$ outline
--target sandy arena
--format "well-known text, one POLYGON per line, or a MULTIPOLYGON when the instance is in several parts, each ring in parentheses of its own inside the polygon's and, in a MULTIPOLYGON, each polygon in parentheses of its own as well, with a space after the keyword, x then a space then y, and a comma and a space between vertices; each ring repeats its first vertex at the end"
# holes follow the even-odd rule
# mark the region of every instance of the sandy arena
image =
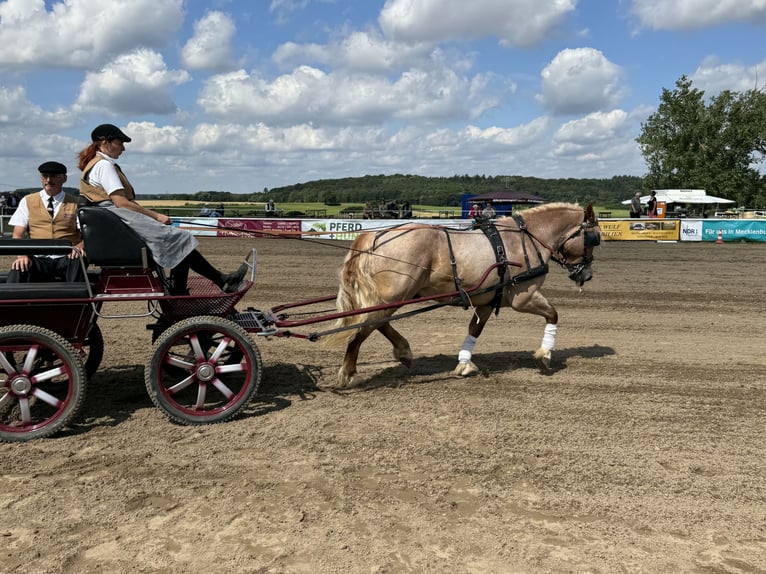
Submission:
MULTIPOLYGON (((100 320, 106 348, 100 370, 89 383, 85 406, 72 427, 50 438, 21 444, 0 444, 0 571, 7 573, 487 573, 636 572, 766 573, 766 362, 764 358, 764 283, 766 279, 766 244, 672 244, 607 242, 595 251, 594 278, 580 294, 562 270, 552 267, 543 292, 559 311, 560 327, 551 373, 541 374, 532 359, 543 333, 543 320, 506 309, 491 319, 473 355, 483 374, 466 380, 452 375, 470 312, 445 308, 394 324, 410 340, 415 358, 411 371, 392 360, 388 342, 377 333, 362 348, 357 387, 340 392, 332 389, 343 353, 300 339, 254 339, 264 361, 263 382, 255 401, 231 422, 201 427, 174 425, 149 401, 142 370, 152 347, 144 319, 100 320)), ((242 305, 262 308, 335 292, 344 249, 294 240, 202 239, 202 251, 224 269, 232 269, 252 245, 258 248, 258 276, 242 305)))

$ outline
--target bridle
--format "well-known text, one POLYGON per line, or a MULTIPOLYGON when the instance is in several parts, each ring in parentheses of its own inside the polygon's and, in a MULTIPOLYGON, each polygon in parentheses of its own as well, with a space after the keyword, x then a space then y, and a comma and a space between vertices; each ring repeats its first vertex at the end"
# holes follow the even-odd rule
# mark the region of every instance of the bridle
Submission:
POLYGON ((592 253, 588 255, 588 249, 600 245, 601 239, 600 234, 592 228, 599 226, 597 220, 584 220, 575 230, 560 243, 555 253, 551 252, 551 259, 562 267, 566 268, 569 273, 569 278, 575 280, 582 271, 591 264, 593 260, 592 253), (570 263, 567 258, 564 252, 564 247, 567 242, 580 236, 584 234, 583 249, 583 254, 579 263, 570 263))

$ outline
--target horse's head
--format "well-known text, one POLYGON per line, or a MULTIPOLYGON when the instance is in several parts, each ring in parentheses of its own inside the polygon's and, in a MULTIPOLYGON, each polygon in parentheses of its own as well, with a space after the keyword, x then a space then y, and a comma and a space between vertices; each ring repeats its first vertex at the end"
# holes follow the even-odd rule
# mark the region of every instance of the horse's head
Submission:
POLYGON ((601 241, 601 233, 591 203, 584 210, 583 220, 573 229, 568 230, 563 240, 558 247, 557 252, 551 257, 569 271, 569 277, 580 287, 592 278, 593 273, 591 267, 594 247, 599 245, 601 241))

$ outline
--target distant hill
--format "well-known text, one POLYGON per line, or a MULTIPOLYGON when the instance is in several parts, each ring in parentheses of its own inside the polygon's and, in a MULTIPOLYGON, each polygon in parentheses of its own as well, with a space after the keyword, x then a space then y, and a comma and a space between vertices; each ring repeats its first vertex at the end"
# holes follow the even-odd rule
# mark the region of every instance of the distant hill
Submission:
MULTIPOLYGON (((529 193, 543 197, 549 202, 560 201, 585 203, 592 202, 600 206, 619 208, 620 202, 633 196, 636 191, 643 191, 643 178, 635 176, 617 176, 607 179, 546 179, 522 176, 511 176, 457 175, 450 177, 430 177, 397 174, 393 175, 373 175, 336 179, 323 179, 274 188, 248 194, 236 194, 224 191, 201 191, 183 194, 141 194, 138 199, 167 199, 214 202, 242 202, 253 201, 262 202, 272 198, 275 202, 318 202, 330 205, 344 203, 365 203, 369 201, 384 201, 399 200, 421 205, 460 206, 462 194, 476 195, 504 189, 529 193)), ((66 187, 65 191, 78 195, 78 189, 66 187)), ((38 189, 19 189, 22 195, 38 189)))
POLYGON ((353 203, 399 200, 421 205, 460 206, 462 194, 477 195, 491 191, 507 189, 539 195, 549 201, 561 201, 586 203, 590 201, 602 206, 619 208, 622 200, 632 197, 636 191, 643 190, 643 179, 636 176, 617 176, 607 179, 548 179, 520 176, 474 176, 430 177, 397 174, 393 175, 373 175, 336 179, 323 179, 268 189, 250 194, 234 194, 222 191, 203 191, 192 194, 183 194, 140 196, 147 199, 178 199, 214 202, 257 201, 261 202, 272 198, 276 203, 317 202, 328 204, 353 203))

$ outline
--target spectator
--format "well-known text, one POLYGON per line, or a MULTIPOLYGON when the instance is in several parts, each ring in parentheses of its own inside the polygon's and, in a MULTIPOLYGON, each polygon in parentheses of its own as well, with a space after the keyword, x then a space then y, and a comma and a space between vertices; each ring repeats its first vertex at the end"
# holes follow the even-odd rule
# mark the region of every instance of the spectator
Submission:
POLYGON ((92 142, 79 153, 79 166, 81 170, 80 195, 93 204, 111 210, 135 231, 147 244, 155 261, 162 267, 171 268, 169 292, 174 295, 188 295, 187 280, 190 269, 210 280, 225 292, 234 292, 242 289, 248 267, 245 262, 233 273, 223 274, 209 263, 196 248, 199 241, 188 231, 172 226, 172 219, 168 216, 143 207, 136 201, 134 189, 116 162, 125 149, 125 143, 133 141, 117 127, 110 124, 101 124, 93 130, 91 136, 92 142))
POLYGON ((477 203, 472 203, 468 213, 468 217, 471 219, 474 219, 482 214, 482 210, 479 204, 477 203))
POLYGON ((647 202, 647 206, 648 216, 651 218, 657 218, 657 206, 656 191, 653 190, 649 199, 647 202))
POLYGON ((63 186, 67 179, 67 167, 58 162, 50 161, 42 164, 38 167, 44 188, 40 191, 23 197, 9 222, 13 229, 13 239, 65 239, 70 241, 74 247, 69 255, 48 256, 44 255, 19 255, 13 263, 7 278, 8 283, 61 280, 70 281, 83 281, 83 267, 78 258, 84 257, 82 240, 79 232, 76 213, 77 205, 77 198, 63 191, 63 186))
POLYGON ((631 200, 631 204, 630 217, 633 218, 640 218, 641 214, 641 207, 640 196, 641 196, 640 192, 636 192, 634 196, 631 200))
POLYGON ((200 218, 201 217, 209 217, 211 214, 211 210, 208 204, 206 202, 201 209, 199 213, 200 218))
POLYGON ((496 211, 490 202, 486 202, 484 208, 481 215, 487 219, 494 219, 496 216, 496 211))

